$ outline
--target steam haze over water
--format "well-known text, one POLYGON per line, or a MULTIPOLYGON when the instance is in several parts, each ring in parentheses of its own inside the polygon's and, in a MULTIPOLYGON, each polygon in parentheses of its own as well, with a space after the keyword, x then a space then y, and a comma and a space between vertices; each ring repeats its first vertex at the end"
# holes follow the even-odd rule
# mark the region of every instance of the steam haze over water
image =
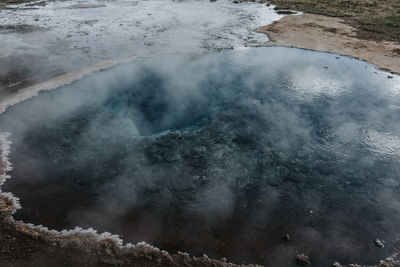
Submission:
POLYGON ((169 252, 184 251, 197 256, 205 254, 238 263, 244 262, 278 266, 293 264, 293 256, 300 253, 310 255, 314 266, 327 266, 333 262, 371 264, 392 254, 399 244, 400 104, 399 78, 387 79, 387 74, 364 62, 335 55, 295 49, 274 47, 241 49, 205 55, 195 54, 176 54, 145 59, 94 74, 71 85, 46 93, 8 109, 0 118, 1 131, 11 131, 13 172, 3 188, 21 198, 22 209, 15 218, 60 230, 76 226, 89 227, 120 234, 126 242, 145 241, 169 252), (373 242, 377 237, 386 241, 384 248, 378 248, 373 242), (290 242, 283 241, 281 235, 290 234, 290 242))

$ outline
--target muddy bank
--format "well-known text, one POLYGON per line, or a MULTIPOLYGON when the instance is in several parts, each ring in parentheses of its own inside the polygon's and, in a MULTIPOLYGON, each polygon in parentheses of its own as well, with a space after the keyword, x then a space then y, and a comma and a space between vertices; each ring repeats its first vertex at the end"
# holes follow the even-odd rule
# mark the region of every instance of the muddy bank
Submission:
POLYGON ((324 16, 305 13, 301 15, 293 15, 287 16, 276 22, 270 25, 259 28, 255 31, 267 34, 271 41, 265 45, 276 45, 302 48, 311 50, 335 53, 353 57, 367 61, 375 65, 380 69, 386 70, 395 73, 400 73, 400 44, 396 42, 390 42, 358 39, 357 34, 357 29, 345 23, 342 18, 324 16))

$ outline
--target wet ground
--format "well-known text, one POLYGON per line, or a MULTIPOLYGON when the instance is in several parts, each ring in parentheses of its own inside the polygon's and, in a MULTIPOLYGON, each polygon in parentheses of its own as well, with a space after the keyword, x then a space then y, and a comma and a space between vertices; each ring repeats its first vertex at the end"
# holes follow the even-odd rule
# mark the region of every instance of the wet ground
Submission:
POLYGON ((177 52, 198 51, 206 52, 237 47, 257 45, 268 40, 266 35, 251 31, 260 26, 266 25, 283 17, 275 12, 272 6, 255 3, 247 3, 235 4, 228 0, 214 2, 204 1, 166 1, 162 0, 140 1, 123 0, 119 1, 91 1, 82 1, 49 1, 18 5, 8 5, 6 9, 0 10, 0 96, 8 95, 23 87, 40 82, 61 74, 70 72, 102 60, 127 58, 135 55, 140 56, 177 52))
POLYGON ((371 264, 394 253, 399 244, 399 223, 400 95, 399 78, 377 70, 373 66, 360 61, 334 55, 287 48, 250 48, 204 55, 198 54, 159 56, 97 73, 73 84, 39 96, 9 109, 0 119, 1 131, 11 131, 13 172, 4 189, 20 197, 23 208, 15 218, 61 230, 79 225, 120 234, 126 242, 146 241, 170 252, 181 251, 218 258, 225 257, 235 263, 248 262, 276 266, 294 265, 294 255, 304 253, 310 256, 313 266, 327 266, 333 262, 371 264), (385 241, 384 247, 378 247, 373 241, 378 238, 385 241), (288 233, 289 241, 282 238, 288 233))

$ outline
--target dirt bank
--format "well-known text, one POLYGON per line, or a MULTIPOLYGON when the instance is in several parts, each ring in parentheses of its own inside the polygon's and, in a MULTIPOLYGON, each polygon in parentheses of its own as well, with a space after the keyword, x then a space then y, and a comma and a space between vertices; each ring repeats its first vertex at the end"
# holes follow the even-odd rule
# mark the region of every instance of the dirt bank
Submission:
POLYGON ((271 41, 265 45, 277 45, 301 48, 319 51, 336 53, 361 59, 376 65, 378 68, 395 73, 400 73, 400 43, 396 42, 367 40, 357 38, 357 29, 349 25, 341 18, 310 14, 305 13, 301 15, 290 15, 270 25, 259 28, 255 31, 267 34, 271 41))

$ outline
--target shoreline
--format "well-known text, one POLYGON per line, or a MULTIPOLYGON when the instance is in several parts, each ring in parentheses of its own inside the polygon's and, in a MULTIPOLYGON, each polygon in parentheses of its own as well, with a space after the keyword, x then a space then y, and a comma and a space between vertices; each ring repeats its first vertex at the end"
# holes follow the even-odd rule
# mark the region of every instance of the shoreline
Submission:
POLYGON ((394 74, 400 74, 400 43, 384 41, 380 42, 360 39, 356 36, 357 29, 347 24, 340 18, 305 13, 300 15, 289 15, 274 23, 266 26, 261 26, 254 31, 266 34, 271 40, 263 45, 268 46, 281 46, 305 49, 313 51, 326 52, 338 54, 354 58, 365 61, 374 65, 379 69, 394 74))
MULTIPOLYGON (((8 96, 0 100, 0 115, 6 111, 6 109, 21 102, 28 100, 36 96, 41 92, 53 90, 66 85, 70 84, 96 72, 106 70, 118 65, 126 64, 134 61, 140 57, 136 56, 132 56, 124 59, 118 60, 108 60, 100 61, 96 63, 69 73, 63 74, 52 78, 43 82, 40 82, 24 88, 19 89, 16 93, 8 96)), ((144 58, 143 56, 139 58, 144 58)))

